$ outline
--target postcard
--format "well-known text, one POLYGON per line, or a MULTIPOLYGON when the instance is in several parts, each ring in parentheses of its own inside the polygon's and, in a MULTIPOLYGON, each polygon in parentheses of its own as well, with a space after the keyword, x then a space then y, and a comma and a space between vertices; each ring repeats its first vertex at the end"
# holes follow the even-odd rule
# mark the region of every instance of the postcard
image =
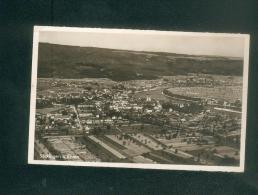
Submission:
POLYGON ((249 34, 240 34, 146 30, 60 27, 42 26, 34 26, 32 70, 28 159, 29 164, 104 167, 154 169, 206 171, 244 172, 247 106, 249 39, 249 34))

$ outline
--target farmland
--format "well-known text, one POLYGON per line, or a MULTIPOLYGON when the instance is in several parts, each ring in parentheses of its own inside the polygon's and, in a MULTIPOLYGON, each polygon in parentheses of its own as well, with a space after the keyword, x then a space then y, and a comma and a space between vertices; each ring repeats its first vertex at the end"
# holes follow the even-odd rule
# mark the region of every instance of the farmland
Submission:
POLYGON ((219 100, 233 102, 240 98, 241 101, 242 87, 240 86, 225 86, 221 87, 214 87, 210 88, 204 87, 191 87, 175 88, 171 88, 168 90, 175 94, 182 95, 191 96, 189 97, 208 98, 214 98, 219 100))

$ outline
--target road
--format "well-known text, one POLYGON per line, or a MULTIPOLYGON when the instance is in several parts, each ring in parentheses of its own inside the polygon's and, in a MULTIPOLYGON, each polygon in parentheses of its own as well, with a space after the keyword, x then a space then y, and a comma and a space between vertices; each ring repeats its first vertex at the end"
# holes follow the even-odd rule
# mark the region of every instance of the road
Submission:
POLYGON ((75 106, 72 106, 72 108, 73 108, 75 113, 76 113, 77 120, 79 124, 80 128, 80 130, 83 130, 83 128, 80 121, 78 112, 75 106))

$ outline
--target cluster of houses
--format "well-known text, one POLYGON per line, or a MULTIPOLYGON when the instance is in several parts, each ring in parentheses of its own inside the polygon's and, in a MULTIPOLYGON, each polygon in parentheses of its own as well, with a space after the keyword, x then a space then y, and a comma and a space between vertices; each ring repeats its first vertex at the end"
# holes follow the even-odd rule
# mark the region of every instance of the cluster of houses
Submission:
MULTIPOLYGON (((176 96, 171 104, 164 104, 164 102, 154 99, 149 96, 138 98, 132 95, 138 91, 150 90, 161 85, 166 81, 159 80, 159 82, 153 82, 139 81, 141 85, 134 85, 132 81, 125 82, 108 87, 99 85, 95 88, 89 84, 85 87, 81 84, 76 85, 73 81, 66 84, 63 82, 54 82, 52 87, 55 87, 56 91, 38 95, 37 100, 36 128, 47 134, 60 134, 82 133, 91 134, 92 130, 98 127, 104 129, 121 125, 127 125, 132 122, 154 125, 158 125, 162 129, 167 129, 166 134, 171 130, 175 130, 184 129, 180 136, 185 138, 191 144, 213 144, 218 143, 238 148, 239 144, 241 119, 240 115, 230 115, 219 110, 214 111, 213 107, 221 105, 225 107, 241 106, 241 101, 236 101, 234 104, 226 102, 222 103, 215 99, 206 99, 205 105, 203 101, 198 99, 177 100, 182 97, 176 96), (197 112, 190 112, 192 104, 199 106, 200 101, 204 106, 197 112), (217 116, 221 116, 220 120, 217 116)), ((201 83, 210 85, 215 83, 212 78, 198 78, 194 76, 188 80, 175 80, 175 83, 180 84, 189 82, 199 84, 201 83)))

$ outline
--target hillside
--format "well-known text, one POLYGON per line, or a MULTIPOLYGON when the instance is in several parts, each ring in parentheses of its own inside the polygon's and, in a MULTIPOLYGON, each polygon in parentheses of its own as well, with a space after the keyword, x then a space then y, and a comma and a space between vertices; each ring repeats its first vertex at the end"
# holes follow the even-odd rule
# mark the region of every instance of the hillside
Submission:
POLYGON ((165 76, 192 73, 203 73, 225 75, 242 75, 243 60, 223 57, 199 56, 195 56, 169 53, 153 52, 141 52, 88 47, 68 46, 43 43, 39 43, 38 76, 44 78, 54 77, 55 78, 102 78, 106 77, 115 80, 148 79, 153 79, 161 76, 165 76))

